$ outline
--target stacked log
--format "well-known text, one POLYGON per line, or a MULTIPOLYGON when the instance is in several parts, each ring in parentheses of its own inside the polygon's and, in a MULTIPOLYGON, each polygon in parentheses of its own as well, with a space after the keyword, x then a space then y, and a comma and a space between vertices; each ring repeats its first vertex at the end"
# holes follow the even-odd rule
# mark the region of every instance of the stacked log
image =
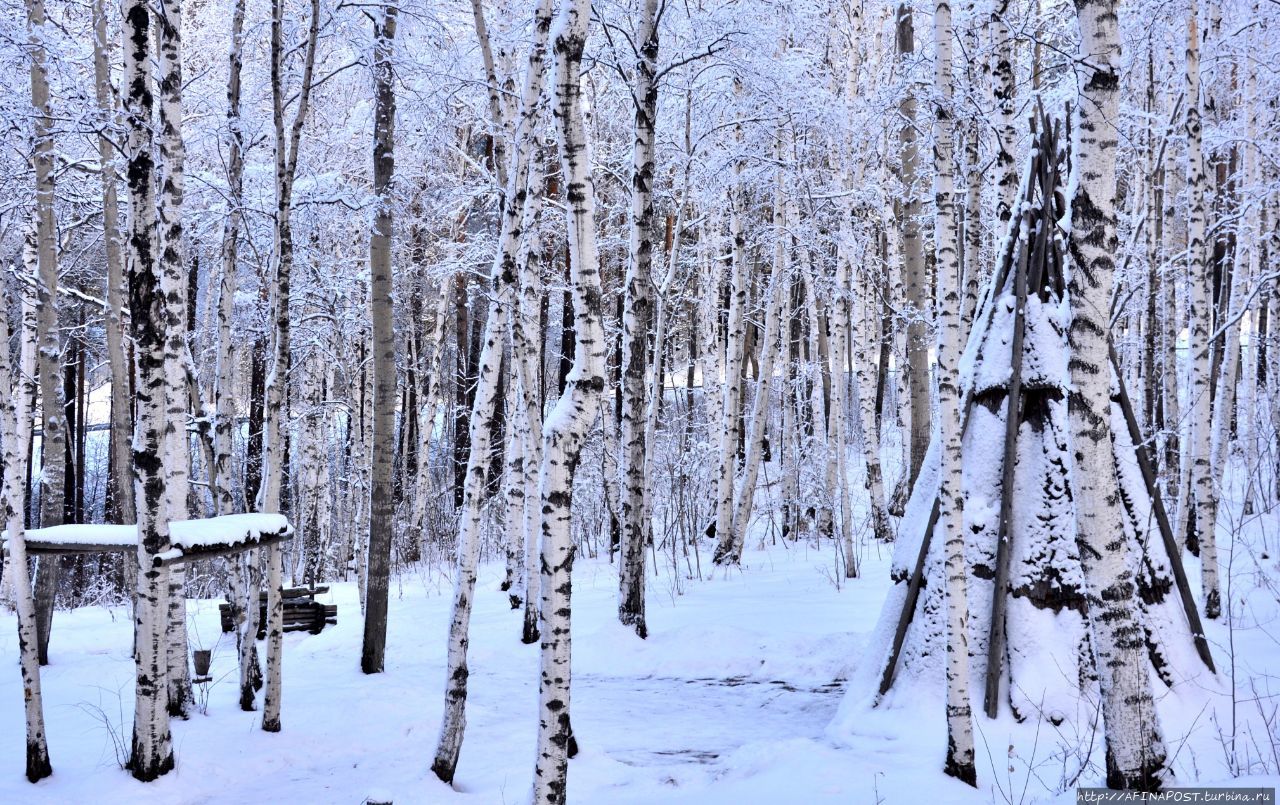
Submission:
MULTIPOLYGON (((314 595, 327 592, 328 587, 318 587, 313 590, 309 588, 296 588, 282 590, 284 612, 283 631, 287 632, 307 630, 312 634, 319 634, 326 624, 337 625, 337 604, 326 604, 314 601, 314 595)), ((229 632, 234 630, 230 605, 224 602, 219 607, 222 631, 229 632)), ((260 626, 257 636, 259 640, 265 639, 266 609, 266 595, 265 591, 260 594, 260 626)))

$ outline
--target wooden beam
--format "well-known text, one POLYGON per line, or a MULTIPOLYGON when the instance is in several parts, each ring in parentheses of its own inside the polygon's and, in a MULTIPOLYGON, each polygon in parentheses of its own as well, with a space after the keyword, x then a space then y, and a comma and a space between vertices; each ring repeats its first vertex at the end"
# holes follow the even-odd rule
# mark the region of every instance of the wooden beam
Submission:
POLYGON ((170 567, 189 561, 237 554, 250 550, 266 546, 274 545, 292 539, 292 532, 285 531, 269 535, 265 535, 254 541, 247 541, 233 545, 206 549, 192 548, 184 550, 175 557, 156 556, 154 567, 170 567))
MULTIPOLYGON (((129 553, 137 550, 136 544, 131 545, 96 543, 57 543, 35 542, 27 541, 27 554, 54 555, 69 555, 99 553, 129 553)), ((6 542, 6 554, 8 550, 6 542)))
MULTIPOLYGON (((190 548, 186 550, 175 548, 182 553, 174 557, 157 558, 154 567, 173 566, 189 560, 203 559, 236 554, 256 548, 286 541, 292 538, 292 532, 278 532, 262 536, 256 540, 240 542, 234 545, 209 548, 190 548)), ((57 543, 30 541, 26 545, 29 554, 44 555, 69 555, 111 553, 129 553, 137 550, 136 544, 102 543, 57 543)), ((5 553, 9 552, 6 544, 5 553)))

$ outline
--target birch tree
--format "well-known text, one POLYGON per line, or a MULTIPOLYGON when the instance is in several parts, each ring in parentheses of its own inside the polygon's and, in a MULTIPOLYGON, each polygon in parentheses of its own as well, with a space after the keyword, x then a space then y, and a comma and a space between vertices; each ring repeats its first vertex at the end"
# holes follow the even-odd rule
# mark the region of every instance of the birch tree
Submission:
MULTIPOLYGON (((65 402, 62 393, 61 348, 57 306, 58 268, 57 264, 58 250, 54 205, 55 198, 53 116, 49 90, 46 43, 48 21, 43 0, 26 0, 30 69, 31 104, 33 111, 33 165, 35 177, 35 216, 37 275, 38 368, 41 409, 40 525, 47 528, 63 523, 66 495, 66 430, 65 402)), ((47 664, 49 639, 58 579, 59 556, 45 556, 39 561, 35 585, 36 622, 40 665, 47 664)))
MULTIPOLYGON (((167 319, 165 340, 166 412, 163 459, 166 475, 167 512, 172 519, 186 519, 190 464, 187 425, 188 385, 182 358, 186 353, 187 283, 182 211, 185 185, 185 147, 182 134, 183 92, 181 37, 182 0, 162 0, 156 16, 159 105, 159 151, 162 166, 157 236, 160 247, 161 290, 167 319)), ((185 566, 179 563, 169 571, 169 606, 167 631, 168 707, 170 715, 185 718, 194 699, 189 672, 186 625, 185 566)))
POLYGON ((159 264, 151 119, 154 103, 150 70, 152 32, 152 14, 142 0, 125 0, 125 51, 123 75, 129 208, 128 269, 130 322, 135 348, 138 418, 133 441, 133 467, 138 519, 138 582, 135 609, 135 660, 137 668, 134 721, 129 767, 135 779, 151 781, 173 769, 174 763, 167 709, 167 668, 168 568, 156 565, 156 556, 170 549, 164 456, 168 376, 165 364, 173 357, 166 352, 168 323, 159 264))
MULTIPOLYGON (((470 451, 466 473, 457 547, 457 567, 448 642, 444 715, 432 770, 443 782, 452 782, 466 726, 465 707, 469 672, 467 662, 468 636, 478 561, 483 499, 487 496, 486 472, 490 463, 498 394, 498 382, 510 308, 517 281, 520 228, 530 199, 527 182, 534 141, 533 131, 544 82, 543 62, 549 28, 550 0, 539 0, 531 45, 522 86, 512 161, 506 172, 507 184, 501 209, 499 244, 491 269, 491 293, 478 366, 478 378, 470 420, 470 451)), ((486 37, 482 14, 477 11, 477 35, 486 37)), ((495 130, 503 128, 500 120, 493 123, 495 130)))
MULTIPOLYGON (((745 311, 750 282, 746 264, 746 248, 742 220, 745 201, 741 185, 742 163, 740 159, 735 163, 733 185, 729 193, 731 256, 729 275, 730 294, 723 375, 723 389, 719 422, 719 473, 717 481, 717 515, 715 525, 718 544, 714 559, 716 563, 739 564, 741 557, 733 554, 733 519, 734 481, 736 473, 736 454, 741 425, 740 406, 742 366, 745 337, 745 311)), ((737 137, 741 140, 740 124, 737 137)))
POLYGON ((787 208, 784 198, 783 172, 779 168, 775 182, 773 221, 775 236, 772 269, 765 285, 765 319, 759 366, 742 474, 732 519, 724 532, 718 532, 717 553, 723 555, 728 562, 735 563, 740 561, 755 497, 755 489, 766 443, 765 428, 768 420, 775 359, 779 350, 780 319, 786 281, 788 248, 791 239, 787 231, 787 208))
POLYGON ((396 107, 394 88, 394 42, 398 11, 395 5, 385 4, 374 26, 374 96, 373 188, 376 206, 370 240, 370 298, 374 348, 372 367, 374 380, 372 459, 372 480, 369 509, 368 572, 361 667, 365 674, 380 673, 384 665, 394 509, 392 474, 395 449, 395 413, 397 402, 397 387, 391 259, 393 228, 391 193, 394 170, 394 139, 396 107))
MULTIPOLYGON (((522 502, 521 526, 524 555, 524 613, 521 636, 523 644, 531 644, 539 640, 538 611, 540 603, 541 573, 539 543, 541 504, 538 484, 542 452, 542 402, 541 357, 539 346, 539 310, 542 293, 539 273, 541 244, 538 239, 543 183, 530 178, 530 203, 526 205, 522 226, 526 239, 519 268, 519 302, 511 307, 513 365, 516 375, 515 392, 518 408, 517 427, 524 455, 521 466, 522 502)), ((549 2, 540 3, 535 23, 537 31, 551 26, 551 7, 549 2)))
MULTIPOLYGON (((273 0, 271 27, 271 71, 272 117, 275 140, 274 178, 275 202, 274 239, 275 271, 269 320, 273 326, 273 346, 270 367, 265 381, 264 438, 265 467, 259 497, 259 511, 274 513, 280 512, 287 441, 286 424, 288 419, 285 392, 291 352, 290 294, 294 251, 292 228, 293 191, 301 134, 310 101, 320 22, 320 1, 312 0, 310 21, 306 39, 302 74, 294 117, 286 139, 284 77, 285 46, 283 41, 284 19, 283 0, 273 0)), ((281 546, 277 543, 267 548, 267 672, 262 729, 269 732, 280 732, 280 684, 283 619, 281 546)))
POLYGON ((942 463, 938 522, 944 534, 947 628, 946 656, 948 744, 945 773, 976 787, 973 729, 969 687, 968 611, 967 588, 969 575, 964 554, 965 543, 961 403, 959 362, 964 346, 960 277, 957 206, 954 185, 954 83, 952 69, 953 32, 950 4, 944 0, 936 0, 934 7, 935 87, 938 96, 933 123, 934 145, 935 197, 934 236, 937 259, 939 417, 942 463))
POLYGON ((1190 448, 1188 457, 1190 486, 1179 510, 1194 523, 1195 546, 1200 546, 1203 567, 1202 580, 1204 615, 1210 618, 1217 617, 1220 607, 1216 570, 1216 551, 1212 546, 1207 551, 1215 558, 1212 563, 1203 555, 1205 542, 1215 545, 1216 513, 1212 472, 1212 451, 1211 379, 1212 269, 1206 258, 1204 189, 1205 177, 1201 135, 1202 99, 1200 87, 1199 34, 1194 2, 1187 23, 1186 73, 1187 79, 1187 111, 1185 121, 1187 140, 1189 211, 1187 227, 1189 342, 1192 346, 1190 385, 1190 448))
POLYGON ((133 499, 130 446, 133 423, 132 378, 125 351, 123 313, 126 300, 123 256, 119 218, 118 179, 115 163, 115 147, 106 129, 117 126, 115 90, 111 82, 105 0, 93 0, 93 15, 95 99, 102 118, 102 129, 97 139, 102 184, 104 248, 107 266, 105 342, 111 380, 110 444, 111 507, 120 523, 129 523, 137 520, 133 499))
MULTIPOLYGON (((920 195, 916 188, 919 157, 917 140, 916 101, 909 86, 898 107, 902 122, 899 134, 902 184, 905 196, 900 215, 906 324, 905 365, 899 364, 900 371, 905 372, 909 399, 909 435, 905 440, 909 446, 906 492, 913 488, 931 437, 931 388, 928 358, 928 337, 930 310, 923 240, 920 227, 921 207, 920 195)), ((901 58, 915 52, 913 15, 909 6, 902 5, 898 9, 897 46, 901 58)))
MULTIPOLYGON (((214 458, 209 470, 216 515, 228 515, 236 511, 233 475, 233 435, 237 419, 235 381, 238 349, 233 324, 235 299, 238 287, 239 238, 243 211, 244 132, 241 116, 241 88, 246 0, 232 0, 227 89, 227 155, 228 207, 224 222, 221 249, 221 272, 218 279, 217 324, 217 348, 213 391, 214 413, 214 458)), ((258 597, 259 553, 256 549, 231 559, 228 592, 235 632, 239 671, 240 703, 242 710, 253 710, 255 683, 259 677, 256 638, 259 614, 258 597)))
MULTIPOLYGON (((658 24, 658 0, 642 0, 636 38, 639 45, 632 96, 635 112, 632 158, 629 256, 626 273, 623 315, 621 440, 622 446, 622 530, 619 563, 619 619, 643 639, 647 634, 644 611, 645 547, 651 539, 650 516, 646 506, 645 475, 646 452, 654 446, 645 442, 646 359, 652 318, 653 189, 658 88, 656 74, 659 45, 658 24)), ((660 372, 662 353, 655 352, 653 362, 660 372)))
POLYGON ((572 733, 570 722, 571 634, 571 576, 575 550, 570 532, 573 480, 583 442, 604 388, 604 358, 606 346, 601 319, 601 286, 595 229, 595 195, 590 153, 583 117, 580 76, 591 11, 591 0, 562 0, 551 36, 554 46, 554 118, 568 205, 567 218, 575 333, 574 362, 563 393, 546 420, 540 476, 542 568, 540 616, 541 646, 537 749, 532 798, 535 805, 564 805, 567 795, 567 762, 572 733))
MULTIPOLYGON (((35 397, 36 338, 35 307, 28 293, 22 293, 22 324, 19 340, 19 357, 16 374, 11 365, 8 315, 0 315, 0 438, 3 442, 3 504, 17 620, 19 656, 23 686, 26 729, 26 777, 34 783, 52 774, 45 731, 40 666, 36 642, 34 599, 26 554, 24 524, 27 459, 25 448, 31 436, 32 418, 31 402, 35 397)), ((5 288, 6 309, 10 293, 5 288)))
POLYGON ((1075 107, 1073 168, 1076 172, 1075 193, 1071 200, 1069 249, 1071 270, 1068 285, 1072 317, 1068 330, 1072 392, 1069 399, 1070 442, 1075 462, 1072 477, 1078 536, 1088 595, 1093 650, 1101 688, 1108 787, 1154 791, 1160 787, 1166 756, 1154 707, 1143 626, 1139 619, 1133 558, 1128 555, 1128 541, 1114 539, 1123 532, 1122 511, 1110 430, 1109 313, 1117 247, 1115 199, 1121 57, 1118 23, 1118 0, 1076 0, 1076 10, 1081 42, 1077 72, 1081 95, 1075 107))

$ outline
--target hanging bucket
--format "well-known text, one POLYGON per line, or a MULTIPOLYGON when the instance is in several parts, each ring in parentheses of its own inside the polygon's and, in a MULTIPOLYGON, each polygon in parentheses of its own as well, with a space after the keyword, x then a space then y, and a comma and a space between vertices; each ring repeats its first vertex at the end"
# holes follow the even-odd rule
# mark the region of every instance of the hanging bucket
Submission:
POLYGON ((208 676, 211 663, 211 659, 212 651, 208 649, 193 650, 193 656, 194 668, 197 676, 203 677, 208 676))

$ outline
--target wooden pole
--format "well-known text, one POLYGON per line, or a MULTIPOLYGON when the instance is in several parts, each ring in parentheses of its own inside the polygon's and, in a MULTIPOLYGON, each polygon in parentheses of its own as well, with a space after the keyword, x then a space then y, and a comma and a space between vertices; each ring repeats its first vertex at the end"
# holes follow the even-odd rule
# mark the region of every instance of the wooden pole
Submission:
POLYGON ((1023 341, 1027 325, 1027 258, 1028 246, 1024 243, 1018 261, 1018 270, 1014 275, 1014 342, 1011 346, 1009 384, 1005 407, 1005 462, 1000 481, 1000 527, 996 535, 996 576, 991 599, 991 626, 988 631, 987 650, 987 684, 983 702, 988 718, 995 718, 1000 706, 1000 671, 1005 652, 1005 614, 1007 587, 1009 583, 1009 557, 1012 539, 1011 522, 1014 500, 1015 467, 1018 462, 1018 430, 1023 420, 1023 341))
POLYGON ((1153 464, 1147 452, 1147 448, 1136 419, 1123 379, 1118 357, 1113 346, 1109 346, 1110 356, 1119 391, 1118 398, 1135 451, 1138 464, 1151 501, 1152 508, 1170 563, 1179 595, 1191 629, 1197 652, 1211 672, 1217 673, 1200 618, 1181 559, 1181 550, 1176 541, 1159 490, 1153 464))
POLYGON ((924 566, 930 545, 932 534, 940 515, 940 499, 935 497, 927 527, 922 538, 919 553, 908 586, 906 598, 898 621, 890 654, 882 675, 879 690, 880 695, 886 694, 891 686, 894 674, 907 630, 913 617, 923 579, 924 566))
MULTIPOLYGON (((988 717, 994 718, 998 711, 999 683, 1005 644, 1005 616, 1012 534, 1010 529, 1015 475, 1017 437, 1022 418, 1022 402, 1021 375, 1027 294, 1028 244, 1024 242, 1020 248, 1017 268, 1013 277, 1015 296, 1014 330, 1011 348, 1011 369, 1006 402, 1006 428, 1001 487, 1001 502, 997 542, 996 563, 989 634, 984 706, 988 717)), ((1032 213, 1024 213, 1024 221, 1029 221, 1032 213)), ((1042 260, 1044 254, 1037 246, 1037 253, 1042 260)), ((1032 166, 1033 177, 1038 166, 1032 166)), ((1033 191, 1028 187, 1028 197, 1033 191)))

